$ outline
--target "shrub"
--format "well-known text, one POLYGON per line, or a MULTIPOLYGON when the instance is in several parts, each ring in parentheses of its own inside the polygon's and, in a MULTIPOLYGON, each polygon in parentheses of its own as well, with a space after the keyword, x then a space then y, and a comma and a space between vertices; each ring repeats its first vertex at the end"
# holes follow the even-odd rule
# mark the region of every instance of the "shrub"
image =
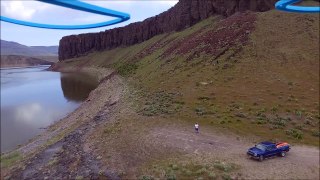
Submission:
POLYGON ((286 120, 280 117, 278 117, 272 121, 271 124, 284 127, 286 126, 286 120))
POLYGON ((215 173, 211 172, 208 174, 209 179, 216 179, 216 177, 217 177, 215 173))
POLYGON ((154 178, 153 177, 148 175, 145 175, 139 178, 141 180, 154 180, 154 178))
POLYGON ((171 164, 171 168, 174 170, 178 170, 179 169, 178 165, 174 164, 171 164))
POLYGON ((299 125, 295 126, 295 128, 299 130, 303 130, 303 125, 299 125))
POLYGON ((185 175, 189 176, 192 175, 192 171, 188 170, 186 170, 185 173, 185 175))
POLYGON ((176 180, 176 175, 172 173, 168 173, 170 174, 166 174, 165 176, 167 180, 176 180))
POLYGON ((260 120, 260 118, 257 122, 257 124, 262 125, 263 124, 265 124, 268 123, 264 120, 260 120))
POLYGON ((306 120, 305 124, 307 125, 314 126, 314 125, 312 121, 308 119, 309 120, 306 120))
POLYGON ((278 111, 278 108, 274 106, 274 107, 271 108, 272 113, 274 113, 278 111))
POLYGON ((223 180, 230 180, 233 179, 229 176, 231 175, 226 174, 224 174, 221 176, 223 180))
POLYGON ((197 115, 201 115, 200 116, 205 114, 205 110, 202 108, 196 108, 195 111, 197 115))
POLYGON ((295 129, 288 129, 290 130, 286 130, 286 134, 291 136, 297 139, 302 139, 303 138, 303 134, 302 131, 295 129))
POLYGON ((203 97, 198 97, 198 100, 204 100, 205 101, 210 100, 210 97, 202 96, 203 97))
POLYGON ((227 172, 228 172, 234 168, 232 166, 227 164, 223 162, 217 162, 219 161, 215 162, 213 166, 215 167, 213 168, 215 168, 222 171, 227 172))
POLYGON ((296 110, 295 113, 297 116, 301 118, 302 116, 302 111, 296 110))
POLYGON ((312 136, 319 137, 320 137, 320 131, 313 131, 312 134, 312 136))
POLYGON ((219 124, 223 124, 227 123, 223 120, 219 122, 221 123, 219 124))
POLYGON ((120 75, 127 76, 131 74, 135 73, 135 72, 138 68, 139 67, 135 64, 129 63, 131 64, 126 64, 122 65, 117 68, 117 71, 120 75))
POLYGON ((76 176, 75 180, 76 179, 77 180, 81 180, 85 178, 82 176, 76 176))
POLYGON ((201 175, 205 173, 206 173, 207 170, 204 168, 202 168, 200 169, 195 172, 197 175, 201 175))
POLYGON ((283 129, 283 127, 278 125, 271 125, 269 129, 273 130, 274 129, 283 129))

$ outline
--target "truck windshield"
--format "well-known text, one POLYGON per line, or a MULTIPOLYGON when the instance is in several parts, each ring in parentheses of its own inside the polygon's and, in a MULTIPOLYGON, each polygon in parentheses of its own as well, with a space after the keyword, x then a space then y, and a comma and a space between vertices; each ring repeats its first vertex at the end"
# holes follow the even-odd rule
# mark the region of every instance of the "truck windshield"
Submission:
POLYGON ((257 147, 255 148, 261 149, 259 150, 265 151, 266 149, 267 148, 263 145, 261 144, 259 144, 255 146, 257 147))

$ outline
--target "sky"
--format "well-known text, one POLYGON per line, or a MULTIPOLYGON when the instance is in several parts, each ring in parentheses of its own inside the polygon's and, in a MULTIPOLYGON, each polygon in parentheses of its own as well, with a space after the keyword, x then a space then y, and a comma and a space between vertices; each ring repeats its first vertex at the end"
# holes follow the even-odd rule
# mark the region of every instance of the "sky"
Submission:
MULTIPOLYGON (((167 10, 176 4, 179 0, 161 0, 163 1, 154 0, 82 0, 85 2, 118 11, 124 12, 130 14, 131 19, 122 23, 106 27, 82 30, 57 30, 29 27, 8 23, 1 21, 1 39, 9 41, 12 41, 29 46, 45 46, 58 45, 61 38, 68 35, 103 31, 117 27, 121 27, 131 23, 141 21, 145 19, 156 15, 167 10)), ((113 19, 112 17, 109 17, 75 10, 49 4, 33 0, 26 1, 26 0, 21 1, 13 0, 1 0, 1 16, 4 16, 20 20, 41 23, 51 24, 68 25, 91 24, 113 19)))

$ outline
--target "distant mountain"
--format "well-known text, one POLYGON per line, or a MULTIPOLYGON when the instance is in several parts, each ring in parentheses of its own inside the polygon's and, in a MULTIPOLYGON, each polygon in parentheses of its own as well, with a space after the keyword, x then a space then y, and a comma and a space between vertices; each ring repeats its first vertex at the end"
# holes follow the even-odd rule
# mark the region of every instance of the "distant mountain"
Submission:
POLYGON ((1 68, 10 67, 24 67, 28 66, 45 65, 51 65, 54 63, 45 60, 33 57, 30 57, 18 55, 1 55, 1 68))
POLYGON ((36 57, 39 56, 58 56, 58 46, 28 46, 24 45, 14 42, 9 41, 1 40, 1 55, 19 55, 36 57))

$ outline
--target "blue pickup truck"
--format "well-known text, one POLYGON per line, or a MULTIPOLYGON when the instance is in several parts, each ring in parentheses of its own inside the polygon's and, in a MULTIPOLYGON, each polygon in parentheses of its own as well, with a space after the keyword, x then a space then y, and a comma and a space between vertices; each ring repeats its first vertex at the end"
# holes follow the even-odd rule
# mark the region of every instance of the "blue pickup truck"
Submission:
POLYGON ((284 157, 289 150, 290 150, 290 146, 288 143, 284 142, 275 143, 269 142, 262 142, 258 144, 251 148, 247 151, 247 155, 252 158, 262 161, 266 158, 268 158, 274 156, 279 156, 284 157))

